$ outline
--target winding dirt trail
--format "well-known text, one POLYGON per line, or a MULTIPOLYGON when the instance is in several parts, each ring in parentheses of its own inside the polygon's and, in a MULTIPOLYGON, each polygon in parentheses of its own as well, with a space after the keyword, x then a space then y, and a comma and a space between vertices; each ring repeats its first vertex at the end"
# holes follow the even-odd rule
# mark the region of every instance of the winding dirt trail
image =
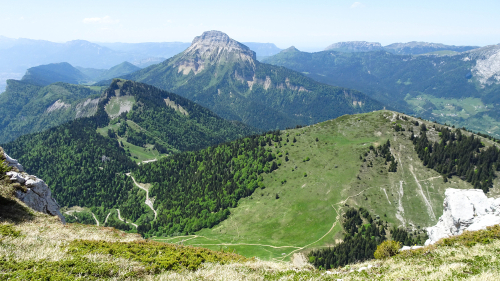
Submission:
POLYGON ((149 190, 145 188, 138 183, 137 183, 135 179, 131 174, 132 173, 127 173, 126 175, 132 178, 132 179, 134 183, 137 187, 146 191, 146 197, 145 204, 153 211, 155 216, 154 219, 155 221, 157 217, 157 213, 154 209, 152 200, 149 197, 149 190))
POLYGON ((100 226, 99 222, 94 213, 92 211, 91 213, 96 222, 96 225, 99 226, 100 226))
MULTIPOLYGON (((116 209, 118 214, 118 219, 123 222, 125 222, 125 220, 121 217, 120 210, 118 209, 116 209)), ((137 228, 139 226, 131 222, 127 222, 125 223, 131 224, 137 228)))
POLYGON ((106 224, 111 213, 110 211, 106 217, 104 224, 106 224))

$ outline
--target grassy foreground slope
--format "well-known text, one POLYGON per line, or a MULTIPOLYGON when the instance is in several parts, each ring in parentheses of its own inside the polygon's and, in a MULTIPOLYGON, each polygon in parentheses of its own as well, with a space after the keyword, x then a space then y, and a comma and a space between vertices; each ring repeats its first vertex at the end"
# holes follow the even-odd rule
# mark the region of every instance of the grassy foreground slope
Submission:
MULTIPOLYGON (((280 168, 268 174, 262 174, 264 189, 258 189, 249 197, 241 199, 226 220, 211 229, 204 229, 191 236, 175 237, 155 237, 161 241, 179 242, 216 249, 229 247, 246 256, 255 256, 268 260, 288 260, 294 253, 305 252, 309 249, 334 245, 341 238, 340 215, 347 206, 363 207, 390 224, 420 231, 424 227, 434 225, 442 213, 445 188, 473 188, 470 184, 455 177, 445 183, 439 173, 423 166, 416 153, 408 130, 410 126, 417 135, 420 129, 411 122, 417 120, 408 116, 408 121, 397 119, 398 113, 387 111, 378 111, 370 113, 340 117, 336 119, 311 126, 281 132, 283 141, 273 143, 269 148, 278 155, 282 152, 280 168), (365 155, 371 145, 376 147, 384 144, 390 139, 390 151, 398 163, 396 172, 388 172, 389 163, 371 153, 365 155), (399 123, 407 130, 396 132, 392 127, 399 123)), ((429 130, 426 136, 438 141, 438 134, 429 122, 425 122, 429 130)), ((488 140, 483 140, 487 146, 493 144, 488 140)), ((495 179, 494 186, 499 185, 495 179)))

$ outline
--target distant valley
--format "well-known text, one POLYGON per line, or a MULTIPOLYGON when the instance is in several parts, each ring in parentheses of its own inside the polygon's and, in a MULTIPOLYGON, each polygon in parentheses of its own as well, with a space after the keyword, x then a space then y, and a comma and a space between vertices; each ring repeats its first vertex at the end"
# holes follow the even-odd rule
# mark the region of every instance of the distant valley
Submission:
POLYGON ((290 48, 264 61, 268 63, 293 69, 323 83, 359 90, 377 101, 401 111, 425 118, 490 134, 500 136, 499 96, 500 90, 500 45, 493 45, 451 55, 398 55, 385 51, 353 52, 326 51, 314 53, 301 52, 295 48, 290 48))

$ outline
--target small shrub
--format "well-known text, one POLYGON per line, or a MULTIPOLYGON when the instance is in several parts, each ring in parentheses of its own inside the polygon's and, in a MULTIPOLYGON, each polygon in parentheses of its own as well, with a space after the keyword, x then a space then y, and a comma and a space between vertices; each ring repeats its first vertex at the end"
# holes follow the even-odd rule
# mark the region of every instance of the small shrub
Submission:
POLYGON ((9 224, 4 224, 6 225, 0 225, 0 235, 7 236, 15 237, 19 237, 20 235, 20 231, 16 231, 13 227, 13 226, 9 224))
POLYGON ((1 180, 4 176, 4 174, 10 171, 11 171, 12 168, 6 164, 4 160, 0 160, 0 178, 1 180))
POLYGON ((394 241, 390 240, 387 240, 378 245, 376 250, 374 253, 374 257, 377 259, 385 259, 395 255, 399 253, 399 249, 401 248, 401 243, 399 242, 394 241))

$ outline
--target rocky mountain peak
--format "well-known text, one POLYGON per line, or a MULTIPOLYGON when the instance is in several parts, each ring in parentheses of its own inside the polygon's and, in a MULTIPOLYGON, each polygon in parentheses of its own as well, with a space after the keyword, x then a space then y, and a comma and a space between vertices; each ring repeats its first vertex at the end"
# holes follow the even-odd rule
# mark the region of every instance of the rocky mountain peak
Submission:
POLYGON ((255 64, 256 54, 246 46, 229 37, 226 33, 213 30, 204 32, 202 35, 195 37, 190 47, 183 52, 178 63, 179 67, 179 72, 182 70, 184 74, 188 74, 192 70, 196 74, 203 70, 207 64, 219 64, 227 62, 247 62, 253 65, 255 64))

